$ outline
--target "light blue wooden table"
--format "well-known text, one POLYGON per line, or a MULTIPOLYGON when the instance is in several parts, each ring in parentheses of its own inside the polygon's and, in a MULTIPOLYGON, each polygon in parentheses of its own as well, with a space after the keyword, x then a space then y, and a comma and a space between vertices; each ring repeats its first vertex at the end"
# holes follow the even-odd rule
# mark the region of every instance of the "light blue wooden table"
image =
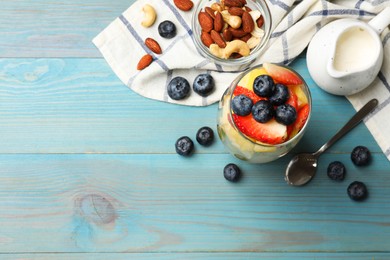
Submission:
MULTIPOLYGON (((249 165, 239 161, 227 154, 219 140, 209 148, 198 147, 192 158, 183 158, 174 153, 174 143, 179 136, 186 135, 193 137, 199 127, 207 125, 216 130, 216 105, 200 108, 178 106, 149 100, 132 92, 118 80, 91 42, 92 38, 130 5, 132 1, 83 0, 53 1, 2 0, 0 17, 0 259, 284 259, 390 259, 390 164, 363 123, 321 157, 317 176, 309 185, 299 188, 288 186, 283 179, 284 170, 291 155, 269 164, 249 165), (373 152, 373 162, 369 167, 356 168, 349 159, 350 151, 357 145, 365 145, 373 152), (351 202, 346 193, 347 184, 355 180, 365 181, 371 193, 364 203, 351 202), (335 160, 343 161, 348 169, 346 181, 339 183, 332 182, 326 175, 327 164, 335 160), (243 179, 234 185, 223 178, 222 169, 229 161, 239 164, 244 173, 243 179)), ((306 135, 293 152, 316 150, 336 132, 355 111, 346 99, 324 93, 314 84, 307 71, 305 60, 303 56, 293 63, 293 67, 307 80, 313 95, 313 117, 306 135)))

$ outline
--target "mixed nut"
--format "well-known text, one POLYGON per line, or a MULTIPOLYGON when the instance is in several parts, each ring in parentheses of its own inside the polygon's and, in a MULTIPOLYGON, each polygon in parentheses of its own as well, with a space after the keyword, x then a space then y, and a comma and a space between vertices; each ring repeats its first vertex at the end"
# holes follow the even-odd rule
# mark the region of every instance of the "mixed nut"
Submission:
POLYGON ((260 11, 251 9, 247 4, 246 0, 221 0, 223 1, 213 3, 209 6, 204 7, 198 14, 198 21, 202 31, 200 37, 203 44, 209 49, 210 53, 219 58, 225 59, 234 58, 238 58, 249 55, 251 50, 255 48, 261 41, 264 34, 264 32, 262 28, 264 21, 260 11))
MULTIPOLYGON (((151 27, 155 22, 157 18, 157 13, 154 7, 149 4, 145 4, 142 9, 144 16, 142 22, 141 20, 141 25, 146 28, 151 27)), ((165 20, 159 24, 158 28, 158 32, 161 37, 168 39, 170 39, 176 36, 176 28, 175 24, 168 20, 165 20)), ((149 48, 153 52, 156 54, 162 54, 162 50, 159 44, 155 39, 148 37, 145 41, 145 46, 149 48)), ((174 3, 177 8, 183 11, 188 11, 192 9, 194 4, 191 0, 174 0, 174 3)), ((137 70, 142 70, 149 66, 153 61, 153 56, 149 54, 145 54, 139 61, 137 65, 137 70)))
MULTIPOLYGON (((248 56, 255 47, 259 45, 264 35, 264 30, 262 29, 264 22, 264 18, 259 10, 252 10, 247 4, 247 0, 222 0, 218 2, 211 2, 211 4, 201 9, 197 16, 201 32, 199 36, 200 40, 208 49, 213 56, 223 59, 233 59, 248 56)), ((142 9, 144 17, 140 24, 146 28, 153 26, 157 18, 157 13, 154 7, 149 4, 145 4, 142 9)), ((158 31, 161 37, 168 39, 173 38, 176 34, 176 26, 170 21, 162 21, 158 27, 158 31)), ((177 9, 187 12, 193 9, 194 3, 190 0, 172 0, 177 9)), ((162 54, 161 47, 155 39, 147 38, 144 43, 151 51, 157 54, 162 54)), ((149 66, 153 61, 153 57, 149 54, 145 54, 140 60, 137 66, 137 70, 141 70, 149 66)))

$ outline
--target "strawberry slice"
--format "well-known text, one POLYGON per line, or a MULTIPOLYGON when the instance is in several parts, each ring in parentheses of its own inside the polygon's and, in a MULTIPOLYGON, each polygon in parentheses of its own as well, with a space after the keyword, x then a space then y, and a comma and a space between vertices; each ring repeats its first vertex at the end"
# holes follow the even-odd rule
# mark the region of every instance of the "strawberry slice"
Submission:
POLYGON ((302 108, 304 105, 308 104, 308 99, 302 88, 304 87, 301 85, 290 85, 289 87, 296 95, 298 99, 298 108, 302 108))
POLYGON ((308 118, 310 110, 310 108, 308 104, 305 104, 303 107, 298 110, 297 117, 296 121, 291 125, 289 125, 287 130, 289 138, 290 139, 292 138, 302 129, 306 122, 308 118))
POLYGON ((304 82, 302 80, 297 74, 290 70, 284 67, 279 66, 279 65, 268 63, 264 63, 263 66, 271 77, 277 82, 286 85, 296 85, 301 84, 304 82))
POLYGON ((272 119, 266 123, 260 123, 254 120, 253 115, 243 116, 239 116, 233 113, 233 120, 237 127, 243 134, 247 136, 263 143, 270 144, 279 144, 285 141, 287 137, 287 127, 279 123, 274 119, 272 119))
POLYGON ((234 96, 237 96, 242 94, 247 96, 248 97, 255 103, 260 100, 265 99, 263 98, 258 96, 252 91, 244 87, 240 86, 236 86, 233 93, 234 96))
POLYGON ((297 112, 298 110, 298 96, 292 91, 290 87, 288 87, 289 95, 289 99, 285 102, 288 104, 292 106, 296 109, 297 112))

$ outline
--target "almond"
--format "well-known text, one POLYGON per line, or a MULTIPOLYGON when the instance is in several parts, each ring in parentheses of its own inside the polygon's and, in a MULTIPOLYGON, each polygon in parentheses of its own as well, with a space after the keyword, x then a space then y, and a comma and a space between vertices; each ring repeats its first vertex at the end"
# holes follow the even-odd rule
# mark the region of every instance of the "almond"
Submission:
POLYGON ((157 54, 161 54, 162 52, 160 45, 159 46, 158 42, 151 38, 146 38, 145 41, 145 45, 153 52, 157 54))
POLYGON ((229 7, 228 10, 229 14, 237 16, 242 16, 244 12, 245 11, 241 8, 237 7, 229 7))
POLYGON ((210 7, 205 7, 205 12, 209 14, 211 18, 212 17, 214 20, 215 18, 214 10, 210 7))
POLYGON ((202 30, 201 36, 201 40, 204 45, 208 47, 212 44, 214 43, 214 41, 211 37, 210 33, 203 31, 202 30))
POLYGON ((225 48, 226 47, 226 43, 222 37, 217 31, 213 30, 210 33, 211 37, 216 44, 221 48, 225 48))
POLYGON ((224 30, 222 34, 225 41, 231 41, 233 37, 233 36, 230 30, 228 28, 224 30))
POLYGON ((255 27, 254 21, 249 13, 250 12, 244 12, 242 16, 242 27, 243 31, 249 33, 253 31, 255 27))
POLYGON ((237 59, 243 57, 241 54, 237 53, 232 53, 232 55, 230 57, 234 59, 237 59))
POLYGON ((264 19, 262 15, 261 15, 256 21, 258 27, 261 28, 262 27, 264 23, 264 19))
POLYGON ((253 11, 252 10, 250 7, 246 6, 244 6, 245 11, 249 12, 253 11))
POLYGON ((224 21, 221 13, 219 12, 218 11, 215 15, 214 24, 214 29, 215 31, 220 32, 222 31, 224 25, 224 21))
POLYGON ((224 0, 224 5, 228 7, 240 7, 240 8, 244 6, 246 4, 243 4, 243 1, 239 0, 224 0))
POLYGON ((188 11, 192 9, 194 4, 193 3, 191 0, 174 0, 174 3, 177 8, 183 11, 188 11))
POLYGON ((240 28, 238 29, 230 28, 229 29, 233 37, 238 38, 240 38, 246 35, 247 34, 249 33, 246 32, 242 30, 244 29, 240 28))
POLYGON ((203 31, 208 32, 210 32, 213 28, 214 21, 213 20, 206 12, 200 12, 198 15, 198 20, 201 27, 203 31))
POLYGON ((249 33, 244 36, 239 39, 243 41, 246 42, 253 36, 249 33))
POLYGON ((137 65, 137 70, 142 70, 147 67, 152 63, 153 59, 153 57, 149 54, 147 54, 143 56, 140 60, 137 65))

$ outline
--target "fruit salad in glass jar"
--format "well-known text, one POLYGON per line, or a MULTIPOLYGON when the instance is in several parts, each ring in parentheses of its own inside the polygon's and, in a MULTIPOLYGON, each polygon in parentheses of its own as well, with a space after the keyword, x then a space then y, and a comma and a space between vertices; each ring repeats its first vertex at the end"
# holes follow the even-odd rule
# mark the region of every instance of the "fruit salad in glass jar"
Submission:
POLYGON ((306 129, 311 113, 311 96, 309 88, 301 76, 291 68, 270 63, 264 63, 241 74, 233 81, 220 100, 218 110, 218 135, 231 154, 240 159, 253 163, 263 163, 273 161, 289 152, 301 139, 306 129))

